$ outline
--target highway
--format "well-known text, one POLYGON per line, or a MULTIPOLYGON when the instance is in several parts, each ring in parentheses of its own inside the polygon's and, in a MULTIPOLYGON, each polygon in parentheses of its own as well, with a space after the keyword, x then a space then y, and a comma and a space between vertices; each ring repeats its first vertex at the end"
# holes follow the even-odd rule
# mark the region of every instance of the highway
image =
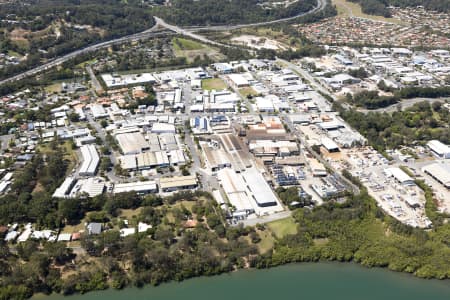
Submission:
POLYGON ((193 27, 185 28, 185 30, 190 31, 226 31, 244 28, 250 27, 254 27, 270 25, 285 22, 291 21, 296 19, 302 17, 315 13, 324 9, 327 5, 326 0, 317 0, 316 6, 309 11, 301 13, 297 15, 290 17, 269 21, 264 22, 244 24, 230 25, 223 25, 203 27, 193 27))
POLYGON ((103 42, 81 49, 75 51, 60 57, 52 60, 44 64, 24 72, 0 81, 0 85, 11 82, 20 80, 25 78, 31 76, 35 75, 59 65, 63 64, 63 63, 80 55, 95 51, 104 48, 108 47, 115 44, 122 44, 122 43, 153 37, 164 36, 172 33, 166 32, 157 31, 158 26, 156 25, 150 29, 143 32, 130 35, 108 41, 103 42))
POLYGON ((16 81, 35 75, 59 65, 80 55, 95 51, 116 44, 120 44, 141 39, 166 35, 171 33, 163 31, 160 31, 160 28, 167 29, 173 32, 207 43, 220 46, 230 47, 231 46, 214 41, 208 39, 200 35, 193 33, 196 31, 225 31, 242 28, 269 25, 293 20, 297 18, 312 14, 324 9, 326 6, 326 0, 317 0, 317 4, 314 8, 307 12, 302 13, 295 16, 271 21, 247 24, 235 25, 212 26, 204 27, 188 28, 184 29, 173 25, 168 24, 163 20, 161 18, 155 17, 156 23, 153 27, 142 32, 103 42, 77 50, 63 56, 59 57, 39 66, 24 72, 0 81, 0 85, 16 81))

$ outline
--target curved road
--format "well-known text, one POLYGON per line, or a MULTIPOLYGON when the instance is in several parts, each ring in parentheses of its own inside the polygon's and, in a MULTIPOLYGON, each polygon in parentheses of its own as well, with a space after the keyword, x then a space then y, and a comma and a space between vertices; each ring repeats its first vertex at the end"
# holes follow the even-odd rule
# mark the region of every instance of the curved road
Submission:
POLYGON ((179 34, 187 36, 200 41, 216 45, 229 47, 229 46, 210 40, 200 35, 193 33, 196 31, 219 31, 230 30, 248 27, 261 26, 284 22, 315 13, 326 8, 326 0, 317 0, 317 4, 314 8, 307 12, 291 17, 270 21, 257 23, 237 25, 213 26, 185 29, 172 25, 168 24, 163 20, 155 16, 156 24, 151 28, 142 32, 103 42, 81 49, 75 51, 55 59, 47 63, 24 72, 0 81, 0 85, 11 82, 23 79, 29 76, 35 75, 43 71, 47 70, 63 63, 79 55, 98 50, 113 45, 146 38, 169 34, 166 32, 158 32, 157 30, 161 27, 172 31, 179 34))

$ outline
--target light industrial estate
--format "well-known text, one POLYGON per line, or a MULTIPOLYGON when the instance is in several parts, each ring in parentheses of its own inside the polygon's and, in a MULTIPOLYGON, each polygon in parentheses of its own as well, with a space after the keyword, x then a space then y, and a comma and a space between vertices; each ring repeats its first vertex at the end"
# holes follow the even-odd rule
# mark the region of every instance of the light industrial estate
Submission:
MULTIPOLYGON (((389 159, 369 146, 368 140, 346 122, 334 108, 332 101, 367 91, 387 92, 380 87, 380 82, 393 88, 409 86, 439 87, 449 71, 449 56, 447 51, 415 52, 405 48, 369 48, 329 47, 331 53, 318 58, 306 58, 293 62, 256 59, 217 63, 204 68, 200 67, 157 72, 128 74, 106 73, 99 76, 105 89, 104 94, 99 96, 90 93, 84 83, 69 94, 64 90, 73 83, 62 83, 61 92, 42 96, 42 101, 53 104, 48 121, 28 121, 3 136, 4 143, 16 144, 17 152, 10 153, 16 163, 7 169, 0 184, 1 192, 6 194, 14 179, 12 171, 31 160, 35 152, 55 140, 72 142, 74 159, 73 169, 55 190, 52 197, 78 201, 106 194, 117 195, 124 193, 171 195, 181 191, 203 190, 210 192, 225 213, 230 224, 254 224, 287 216, 292 208, 307 205, 314 206, 329 201, 345 201, 346 194, 359 192, 359 188, 342 174, 344 170, 363 184, 382 210, 405 224, 425 228, 433 225, 425 213, 425 193, 411 176, 423 178, 434 191, 441 212, 450 211, 449 192, 449 146, 437 140, 431 140, 420 148, 422 160, 413 160, 397 149, 392 149, 389 159), (288 202, 280 198, 279 191, 294 186, 301 200, 288 202), (355 70, 365 70, 366 76, 352 76, 355 70)), ((28 98, 29 92, 25 91, 5 97, 4 107, 30 109, 37 106, 28 98)), ((12 240, 24 234, 11 228, 6 240, 12 240)), ((77 232, 61 232, 62 236, 77 232)))

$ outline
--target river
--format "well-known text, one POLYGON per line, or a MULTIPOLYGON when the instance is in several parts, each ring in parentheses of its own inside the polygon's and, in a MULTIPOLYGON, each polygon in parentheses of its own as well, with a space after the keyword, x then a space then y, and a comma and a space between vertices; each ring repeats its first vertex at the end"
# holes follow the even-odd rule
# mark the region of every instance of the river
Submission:
POLYGON ((166 300, 222 300, 239 299, 254 300, 310 299, 317 300, 325 299, 336 300, 342 299, 349 300, 384 300, 388 299, 403 300, 450 300, 450 281, 426 280, 416 278, 408 274, 397 273, 381 269, 368 269, 352 263, 306 263, 304 264, 293 264, 265 270, 251 270, 241 271, 214 277, 205 277, 192 279, 179 283, 175 282, 161 285, 157 287, 147 286, 141 289, 135 288, 128 288, 120 291, 114 290, 109 290, 66 297, 60 295, 38 296, 32 299, 49 300, 110 300, 137 299, 166 300))

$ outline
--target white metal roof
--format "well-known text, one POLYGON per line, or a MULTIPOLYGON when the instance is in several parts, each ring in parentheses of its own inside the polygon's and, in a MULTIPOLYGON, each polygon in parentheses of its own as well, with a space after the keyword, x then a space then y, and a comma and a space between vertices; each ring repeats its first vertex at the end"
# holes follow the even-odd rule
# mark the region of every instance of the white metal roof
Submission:
POLYGON ((155 191, 157 190, 157 186, 155 181, 139 181, 141 182, 123 183, 119 183, 114 185, 114 188, 113 193, 118 193, 129 192, 134 191, 138 193, 146 192, 155 191))
POLYGON ((400 183, 405 184, 414 182, 414 180, 402 170, 399 168, 393 167, 395 168, 388 168, 384 171, 388 172, 386 173, 392 175, 395 179, 399 181, 400 183))

